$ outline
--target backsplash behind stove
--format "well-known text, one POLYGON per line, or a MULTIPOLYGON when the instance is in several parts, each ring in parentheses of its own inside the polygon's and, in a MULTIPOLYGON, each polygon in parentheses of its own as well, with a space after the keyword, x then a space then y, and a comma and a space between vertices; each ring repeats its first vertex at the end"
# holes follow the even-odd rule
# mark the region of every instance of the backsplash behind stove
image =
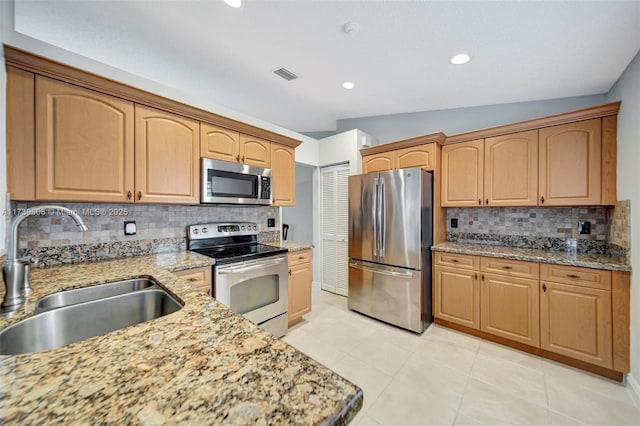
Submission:
POLYGON ((87 232, 80 232, 71 218, 55 215, 29 218, 20 227, 19 248, 41 259, 41 264, 50 265, 91 261, 162 252, 180 251, 186 249, 186 229, 188 225, 207 222, 230 221, 256 222, 259 226, 259 242, 279 241, 281 224, 278 207, 246 206, 198 206, 131 204, 54 203, 11 202, 11 208, 18 211, 44 204, 54 204, 66 207, 76 212, 81 216, 88 228, 87 232), (137 234, 133 236, 124 236, 124 221, 136 221, 137 234), (268 228, 267 218, 276 218, 275 227, 268 228))

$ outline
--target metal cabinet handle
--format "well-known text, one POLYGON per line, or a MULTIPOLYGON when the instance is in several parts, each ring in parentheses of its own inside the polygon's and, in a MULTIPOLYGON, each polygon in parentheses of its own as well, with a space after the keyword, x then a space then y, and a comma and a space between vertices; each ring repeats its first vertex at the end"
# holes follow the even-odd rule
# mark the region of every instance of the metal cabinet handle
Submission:
POLYGON ((452 259, 451 262, 454 263, 459 263, 459 260, 457 259, 452 259))
POLYGON ((481 205, 482 203, 481 199, 479 197, 478 201, 478 205, 481 205))
POLYGON ((474 275, 474 279, 477 280, 478 279, 478 275, 476 272, 474 275))
POLYGON ((236 161, 239 162, 240 162, 240 157, 239 153, 236 157, 236 161))
POLYGON ((245 161, 245 156, 242 156, 242 163, 246 162, 245 161))
POLYGON ((141 200, 142 196, 142 195, 141 191, 138 191, 138 200, 141 200))
POLYGON ((485 203, 487 205, 489 205, 489 200, 490 199, 486 198, 485 203))
POLYGON ((546 293, 547 289, 546 284, 543 284, 542 288, 544 293, 545 291, 546 293))
POLYGON ((540 199, 541 204, 544 204, 545 199, 544 196, 541 196, 540 199))
POLYGON ((130 200, 131 200, 132 196, 132 192, 129 190, 127 193, 127 199, 130 200))
POLYGON ((481 276, 481 280, 484 281, 485 279, 485 277, 483 273, 481 276))
POLYGON ((578 275, 572 274, 568 274, 567 277, 570 278, 577 279, 581 277, 578 275))
POLYGON ((290 268, 288 271, 288 275, 292 276, 290 275, 292 275, 292 271, 290 268))
POLYGON ((507 270, 511 270, 513 268, 510 266, 503 266, 503 269, 507 270))

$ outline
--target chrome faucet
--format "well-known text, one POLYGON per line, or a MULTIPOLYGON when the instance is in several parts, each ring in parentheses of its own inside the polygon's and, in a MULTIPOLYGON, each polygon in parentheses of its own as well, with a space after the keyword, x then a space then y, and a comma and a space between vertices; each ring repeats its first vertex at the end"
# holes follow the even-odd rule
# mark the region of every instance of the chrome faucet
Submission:
POLYGON ((7 259, 3 267, 3 275, 5 286, 5 293, 3 301, 0 307, 0 315, 5 316, 9 316, 15 314, 26 300, 26 294, 30 291, 29 280, 29 273, 30 265, 37 262, 37 259, 30 257, 18 258, 18 229, 20 224, 25 220, 32 216, 43 216, 45 211, 54 211, 71 217, 82 231, 86 231, 88 229, 78 214, 68 208, 54 205, 44 205, 29 208, 21 212, 13 218, 9 226, 8 245, 8 250, 7 259))

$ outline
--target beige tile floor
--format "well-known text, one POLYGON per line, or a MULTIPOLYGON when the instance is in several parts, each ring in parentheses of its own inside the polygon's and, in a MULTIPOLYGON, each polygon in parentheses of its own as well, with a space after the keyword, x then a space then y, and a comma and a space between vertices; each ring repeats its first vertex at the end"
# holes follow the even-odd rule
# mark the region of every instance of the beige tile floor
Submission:
POLYGON ((452 425, 460 426, 495 425, 595 425, 601 426, 640 425, 640 410, 635 406, 630 393, 624 386, 600 377, 434 325, 420 336, 385 324, 348 310, 346 298, 314 289, 312 312, 304 317, 304 321, 290 329, 284 340, 361 387, 364 393, 364 406, 351 424, 356 425, 452 425))

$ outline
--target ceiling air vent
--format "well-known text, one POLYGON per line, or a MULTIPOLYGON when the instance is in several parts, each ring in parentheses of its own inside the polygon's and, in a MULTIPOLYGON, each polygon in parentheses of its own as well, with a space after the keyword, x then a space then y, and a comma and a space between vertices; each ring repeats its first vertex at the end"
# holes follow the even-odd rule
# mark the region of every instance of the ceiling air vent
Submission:
POLYGON ((299 76, 298 76, 292 72, 284 68, 281 68, 274 71, 273 72, 277 75, 286 80, 289 81, 299 78, 299 76))

